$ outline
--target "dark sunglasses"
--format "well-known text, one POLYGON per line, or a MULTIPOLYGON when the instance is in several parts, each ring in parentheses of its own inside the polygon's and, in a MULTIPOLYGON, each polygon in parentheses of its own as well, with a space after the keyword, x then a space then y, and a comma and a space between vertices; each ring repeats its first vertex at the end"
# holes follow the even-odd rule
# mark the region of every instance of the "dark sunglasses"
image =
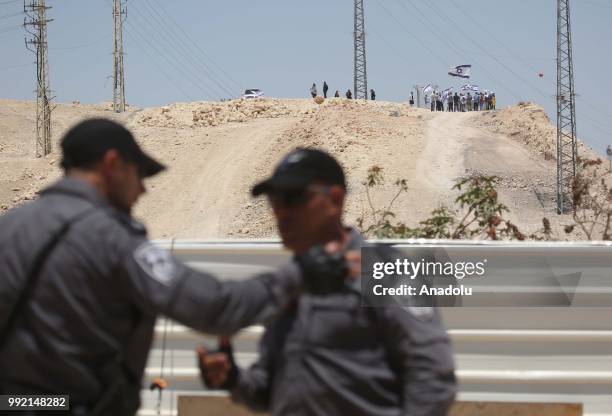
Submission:
POLYGON ((275 192, 268 194, 268 198, 271 204, 287 207, 297 206, 305 204, 309 200, 311 196, 317 193, 328 194, 331 188, 330 186, 322 186, 312 185, 305 188, 295 190, 279 192, 275 192))

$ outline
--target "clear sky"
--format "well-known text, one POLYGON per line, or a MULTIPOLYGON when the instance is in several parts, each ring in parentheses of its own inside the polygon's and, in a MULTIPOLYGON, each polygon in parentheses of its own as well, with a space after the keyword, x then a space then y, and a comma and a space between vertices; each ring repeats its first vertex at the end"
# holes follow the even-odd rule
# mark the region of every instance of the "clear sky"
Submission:
MULTIPOLYGON (((139 106, 161 105, 179 101, 214 99, 239 95, 244 88, 261 88, 268 97, 307 97, 310 84, 327 81, 331 91, 352 89, 353 63, 353 0, 236 0, 214 1, 190 0, 127 0, 125 47, 126 94, 128 103, 139 106)), ((498 107, 529 100, 543 105, 554 121, 556 82, 556 0, 365 0, 365 13, 368 86, 375 89, 379 100, 406 101, 413 84, 435 83, 444 88, 463 84, 447 75, 448 66, 468 63, 473 65, 471 83, 496 92, 498 107)), ((91 103, 112 100, 112 0, 47 0, 51 22, 48 29, 51 86, 57 101, 91 103)), ((601 153, 612 140, 612 90, 609 78, 612 56, 608 51, 612 35, 612 0, 572 0, 572 11, 578 136, 601 153)), ((24 47, 22 0, 0 0, 0 98, 34 99, 35 79, 34 56, 24 47)))

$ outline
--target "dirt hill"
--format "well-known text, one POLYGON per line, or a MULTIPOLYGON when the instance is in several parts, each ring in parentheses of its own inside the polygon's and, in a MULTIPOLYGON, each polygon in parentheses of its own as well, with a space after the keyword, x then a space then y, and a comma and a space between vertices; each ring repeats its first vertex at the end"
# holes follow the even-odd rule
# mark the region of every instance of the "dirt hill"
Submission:
MULTIPOLYGON (((311 100, 262 99, 244 101, 180 103, 158 108, 130 109, 122 114, 112 113, 110 105, 58 105, 53 114, 54 153, 44 158, 35 158, 35 105, 31 102, 0 100, 0 212, 34 198, 39 189, 59 177, 57 143, 67 128, 82 119, 95 116, 110 117, 126 124, 148 151, 170 166, 169 170, 148 182, 149 191, 137 206, 136 215, 147 224, 153 238, 246 238, 275 236, 274 226, 265 200, 250 198, 249 189, 258 180, 269 174, 282 155, 298 146, 314 146, 326 149, 338 157, 345 167, 349 182, 349 194, 346 219, 349 224, 367 211, 368 204, 362 183, 372 165, 382 166, 387 185, 372 195, 374 205, 381 208, 395 192, 395 179, 406 178, 409 191, 397 200, 394 210, 400 219, 414 225, 440 204, 451 204, 455 196, 451 189, 455 179, 473 171, 501 176, 500 197, 512 211, 510 217, 527 232, 540 228, 542 217, 547 216, 555 223, 563 224, 567 219, 554 214, 555 176, 555 130, 542 108, 532 104, 522 104, 493 112, 459 113, 434 113, 399 103, 329 99, 319 106, 311 100)), ((578 151, 584 156, 597 156, 581 143, 578 151)))

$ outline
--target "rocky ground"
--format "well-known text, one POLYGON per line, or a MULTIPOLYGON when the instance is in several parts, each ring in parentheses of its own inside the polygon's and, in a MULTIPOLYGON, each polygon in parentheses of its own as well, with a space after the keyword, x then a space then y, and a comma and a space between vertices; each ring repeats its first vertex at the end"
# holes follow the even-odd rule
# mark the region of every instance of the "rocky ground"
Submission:
MULTIPOLYGON (((275 237, 274 224, 265 200, 250 198, 250 186, 270 173, 283 154, 297 147, 322 147, 337 156, 346 169, 349 185, 346 219, 350 224, 370 210, 363 183, 369 168, 375 165, 382 167, 387 184, 371 192, 372 205, 380 208, 386 205, 397 189, 393 182, 397 179, 407 179, 408 191, 395 202, 393 210, 401 221, 414 225, 440 204, 451 205, 457 193, 450 190, 456 178, 475 172, 500 176, 500 198, 511 210, 510 217, 528 233, 540 228, 542 217, 547 216, 558 226, 570 220, 554 213, 556 136, 555 129, 541 107, 524 103, 493 112, 459 113, 434 113, 401 103, 329 99, 320 105, 305 99, 259 99, 219 102, 178 103, 163 107, 142 109, 130 108, 123 114, 112 113, 110 105, 59 104, 53 112, 53 153, 43 158, 35 158, 35 105, 31 102, 0 100, 0 212, 35 198, 37 191, 60 176, 58 142, 64 132, 73 124, 87 117, 111 117, 127 125, 146 149, 169 166, 169 170, 148 182, 149 191, 137 206, 136 215, 148 225, 153 238, 195 238, 199 239, 275 237)), ((588 147, 580 142, 579 151, 582 156, 597 157, 588 147)))

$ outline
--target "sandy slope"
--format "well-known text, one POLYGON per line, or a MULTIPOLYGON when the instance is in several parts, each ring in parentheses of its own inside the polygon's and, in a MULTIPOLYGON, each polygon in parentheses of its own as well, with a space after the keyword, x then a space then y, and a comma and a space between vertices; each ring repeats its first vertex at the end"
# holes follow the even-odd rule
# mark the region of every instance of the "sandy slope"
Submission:
MULTIPOLYGON (((554 130, 542 109, 533 105, 514 106, 497 112, 471 113, 437 113, 411 108, 401 103, 348 101, 343 99, 332 99, 319 106, 310 100, 278 100, 236 101, 221 103, 187 103, 141 110, 133 109, 119 115, 112 113, 108 105, 58 105, 53 116, 54 142, 72 124, 86 117, 97 116, 112 117, 126 124, 146 148, 171 167, 167 172, 148 182, 149 191, 137 206, 136 215, 146 222, 153 238, 183 238, 270 237, 276 234, 265 200, 249 198, 249 190, 253 183, 269 174, 282 155, 298 146, 313 146, 327 149, 339 158, 347 171, 349 186, 346 220, 351 223, 369 209, 362 183, 370 166, 383 166, 387 184, 371 194, 374 205, 382 208, 395 193, 394 181, 399 178, 407 179, 409 191, 398 199, 393 209, 403 221, 414 225, 440 204, 450 204, 457 194, 450 190, 456 178, 471 172, 499 175, 502 179, 499 195, 512 211, 511 217, 527 231, 539 229, 543 215, 562 222, 554 213, 554 130)), ((34 104, 0 99, 0 211, 34 198, 36 191, 59 176, 57 152, 39 160, 34 157, 34 104)), ((590 152, 582 144, 581 153, 590 152)))

